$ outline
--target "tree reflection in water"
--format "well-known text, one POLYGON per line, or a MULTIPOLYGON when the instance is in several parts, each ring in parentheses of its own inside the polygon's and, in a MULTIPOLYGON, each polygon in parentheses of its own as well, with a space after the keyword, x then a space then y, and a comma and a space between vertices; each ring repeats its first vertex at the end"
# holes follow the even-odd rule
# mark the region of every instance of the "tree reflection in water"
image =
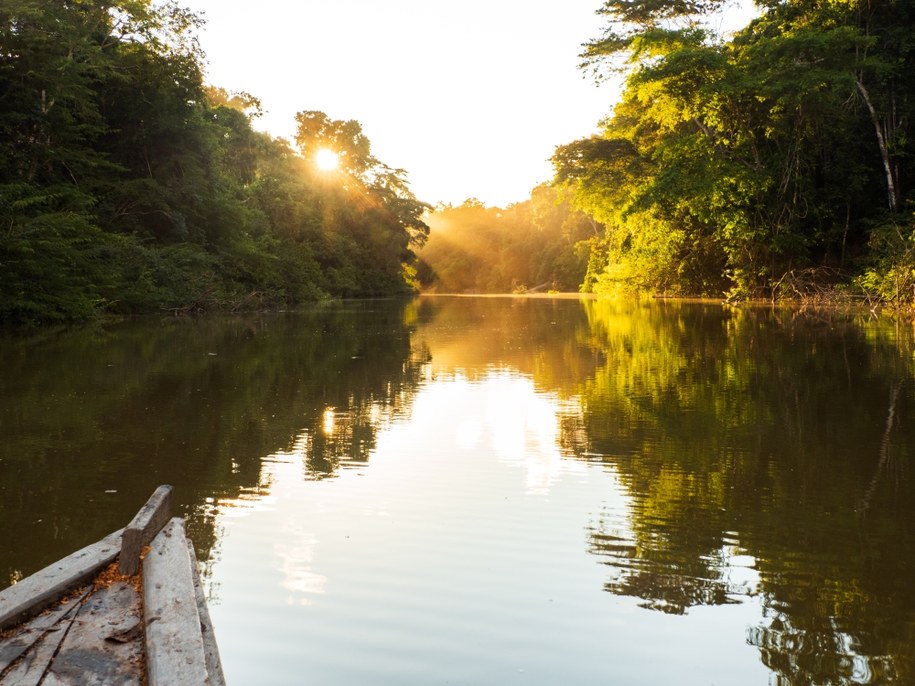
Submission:
POLYGON ((915 424, 897 420, 912 414, 911 339, 894 328, 841 315, 805 316, 787 311, 739 310, 684 304, 633 307, 602 302, 586 304, 592 339, 607 361, 581 389, 586 445, 577 452, 595 454, 616 473, 632 499, 632 512, 625 523, 606 513, 589 529, 590 550, 611 568, 607 591, 643 599, 643 607, 680 614, 697 605, 718 605, 756 598, 763 608, 764 622, 748 630, 747 639, 782 684, 912 683, 915 646, 915 590, 910 582, 915 559, 915 499, 905 457, 915 445, 915 424))
POLYGON ((264 457, 289 449, 305 435, 307 441, 309 478, 331 477, 342 462, 367 460, 379 429, 408 406, 427 352, 411 349, 410 333, 415 322, 415 307, 407 302, 356 302, 285 314, 190 319, 150 319, 0 342, 0 368, 4 368, 4 392, 0 394, 0 517, 6 533, 0 543, 0 585, 26 575, 123 525, 158 484, 169 481, 174 487, 176 510, 188 518, 189 533, 203 561, 217 556, 216 505, 220 500, 245 500, 270 488, 262 479, 264 457), (335 407, 334 432, 324 432, 324 412, 335 407))
POLYGON ((628 499, 625 512, 608 503, 587 525, 587 548, 606 568, 605 590, 661 612, 683 615, 700 606, 756 602, 763 620, 745 635, 779 684, 915 683, 915 497, 910 466, 915 440, 911 329, 844 315, 678 303, 622 303, 568 300, 423 299, 413 303, 351 303, 291 315, 138 323, 3 343, 0 349, 4 391, 0 396, 0 518, 7 534, 0 543, 0 579, 13 580, 120 526, 160 481, 171 481, 202 560, 220 555, 214 502, 249 498, 270 490, 268 458, 292 450, 304 455, 305 479, 329 479, 349 468, 365 469, 383 428, 407 414, 417 388, 427 380, 458 373, 470 381, 504 368, 530 379, 536 391, 556 399, 559 446, 566 457, 610 469, 628 499))

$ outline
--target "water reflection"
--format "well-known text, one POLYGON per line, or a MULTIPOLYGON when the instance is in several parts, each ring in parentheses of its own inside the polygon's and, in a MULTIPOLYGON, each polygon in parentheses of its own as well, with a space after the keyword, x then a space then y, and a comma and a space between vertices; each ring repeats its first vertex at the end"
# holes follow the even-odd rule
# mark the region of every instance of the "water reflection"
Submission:
POLYGON ((693 306, 643 307, 635 317, 628 308, 599 302, 588 307, 591 330, 608 361, 583 387, 586 433, 591 447, 617 472, 632 498, 631 537, 619 536, 612 521, 599 521, 591 527, 591 549, 612 568, 606 589, 643 599, 643 606, 680 614, 697 605, 719 605, 759 593, 764 619, 747 636, 780 683, 907 683, 912 680, 914 591, 909 581, 913 563, 915 500, 906 464, 915 436, 912 421, 911 342, 897 331, 843 317, 806 318, 791 312, 735 311, 693 306), (734 584, 744 560, 752 562, 751 574, 734 584))
MULTIPOLYGON (((225 521, 220 551, 223 560, 213 570, 219 601, 213 608, 229 670, 242 682, 263 678, 262 644, 250 642, 250 616, 267 616, 284 630, 271 633, 272 647, 288 664, 265 679, 271 683, 296 683, 298 671, 290 664, 306 645, 309 677, 318 683, 428 684, 439 674, 469 683, 493 683, 511 662, 511 673, 545 684, 538 670, 559 670, 556 649, 543 650, 542 641, 558 640, 562 650, 593 623, 581 622, 583 607, 601 623, 592 595, 601 595, 598 571, 581 548, 581 527, 594 496, 583 497, 580 483, 599 470, 563 457, 557 439, 556 402, 537 392, 529 378, 494 369, 471 380, 462 373, 424 383, 417 390, 408 414, 395 418, 379 435, 368 465, 360 469, 336 468, 333 479, 300 478, 311 473, 305 440, 297 453, 274 457, 265 467, 272 507, 225 521), (555 639, 557 624, 568 629, 555 639), (260 584, 243 583, 247 577, 261 580, 260 584)), ((598 633, 582 640, 592 650, 602 641, 598 633)), ((584 662, 575 669, 580 677, 595 669, 584 662)))
POLYGON ((171 482, 207 570, 216 613, 224 613, 221 638, 251 652, 251 680, 270 654, 278 678, 301 671, 301 645, 310 645, 313 673, 335 683, 426 683, 437 673, 461 675, 465 683, 510 682, 502 661, 524 662, 527 683, 747 683, 806 684, 915 683, 915 502, 910 464, 915 441, 912 329, 856 316, 680 303, 616 303, 592 300, 424 298, 412 303, 346 304, 272 317, 128 323, 111 328, 0 342, 0 522, 0 580, 19 577, 122 524, 158 483, 171 482), (376 671, 364 674, 338 646, 354 650, 376 671))
POLYGON ((305 435, 313 477, 332 475, 341 462, 366 460, 385 417, 397 416, 410 401, 423 360, 410 349, 410 332, 415 316, 409 303, 354 303, 283 315, 187 320, 149 320, 102 328, 0 341, 0 428, 0 519, 6 533, 0 541, 0 581, 26 574, 123 525, 159 483, 173 483, 179 511, 189 517, 189 532, 202 559, 210 559, 216 546, 216 501, 269 486, 261 483, 263 456, 289 449, 305 435), (335 408, 335 431, 329 436, 322 430, 326 408, 335 408))

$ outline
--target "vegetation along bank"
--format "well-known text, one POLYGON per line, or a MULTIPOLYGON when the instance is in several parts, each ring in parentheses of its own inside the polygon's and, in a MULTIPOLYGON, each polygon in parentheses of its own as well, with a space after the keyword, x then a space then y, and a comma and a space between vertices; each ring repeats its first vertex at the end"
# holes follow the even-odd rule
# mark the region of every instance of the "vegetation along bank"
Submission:
POLYGON ((555 179, 534 189, 530 199, 503 209, 476 202, 433 208, 413 196, 403 172, 376 159, 358 121, 334 120, 318 110, 299 111, 291 143, 254 130, 261 105, 255 96, 206 85, 196 33, 202 19, 174 3, 3 0, 0 13, 0 320, 4 324, 86 320, 98 315, 282 307, 325 298, 405 295, 421 287, 440 292, 554 290, 774 298, 841 293, 903 308, 915 303, 915 79, 915 0, 764 1, 755 19, 732 35, 715 31, 720 1, 647 3, 606 0, 597 10, 606 17, 606 31, 584 45, 582 68, 598 77, 625 76, 621 98, 596 135, 559 146, 553 158, 555 179), (336 152, 337 169, 320 171, 312 160, 322 147, 336 152))

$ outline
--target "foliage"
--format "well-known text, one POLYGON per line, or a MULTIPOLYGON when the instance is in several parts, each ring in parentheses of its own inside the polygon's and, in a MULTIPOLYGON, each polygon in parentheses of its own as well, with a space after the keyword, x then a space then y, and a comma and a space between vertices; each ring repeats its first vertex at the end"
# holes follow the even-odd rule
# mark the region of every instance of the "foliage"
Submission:
POLYGON ((874 228, 871 232, 871 246, 874 257, 873 262, 856 279, 856 284, 866 294, 872 298, 888 304, 892 307, 901 308, 915 304, 915 220, 911 220, 906 224, 891 222, 885 223, 874 228))
POLYGON ((858 3, 766 2, 759 17, 727 41, 708 30, 708 16, 718 3, 633 3, 606 0, 600 11, 612 22, 604 36, 585 45, 585 65, 599 71, 606 65, 628 74, 624 94, 598 136, 560 146, 553 157, 557 184, 571 191, 575 206, 601 222, 606 229, 584 285, 592 291, 637 290, 676 294, 747 296, 777 296, 785 275, 799 269, 868 270, 862 283, 885 295, 879 283, 905 255, 888 255, 878 226, 899 224, 904 201, 915 199, 915 158, 910 128, 915 114, 915 92, 908 76, 915 67, 915 4, 909 0, 858 3))
POLYGON ((439 292, 523 292, 540 290, 577 291, 583 279, 591 243, 597 232, 596 224, 581 212, 572 210, 555 189, 544 185, 534 189, 529 200, 504 208, 485 207, 481 202, 471 199, 458 206, 440 206, 428 218, 433 233, 419 255, 423 264, 419 279, 426 289, 439 292))
POLYGON ((403 170, 391 169, 370 155, 370 144, 357 122, 334 121, 319 111, 299 114, 298 151, 251 128, 262 109, 256 96, 203 85, 201 54, 194 35, 202 20, 173 2, 158 4, 143 0, 38 3, 27 0, 5 0, 0 9, 0 317, 2 323, 84 320, 108 312, 124 313, 280 306, 319 298, 406 293, 414 288, 407 277, 429 229, 421 219, 427 207, 411 194, 403 170), (313 143, 309 131, 335 146, 347 165, 334 176, 320 176, 307 159, 313 143))

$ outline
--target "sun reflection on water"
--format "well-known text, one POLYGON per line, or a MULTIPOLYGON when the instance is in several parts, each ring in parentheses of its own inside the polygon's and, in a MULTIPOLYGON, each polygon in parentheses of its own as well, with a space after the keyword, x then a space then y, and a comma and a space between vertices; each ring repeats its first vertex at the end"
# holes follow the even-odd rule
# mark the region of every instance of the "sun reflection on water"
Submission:
MULTIPOLYGON (((522 474, 523 493, 532 496, 548 496, 555 481, 568 473, 584 473, 587 464, 563 458, 559 443, 559 414, 567 409, 557 398, 538 392, 529 378, 503 371, 492 371, 483 378, 471 381, 460 375, 424 384, 409 415, 387 422, 370 457, 371 473, 382 490, 360 500, 345 516, 360 514, 377 520, 390 516, 390 504, 399 500, 409 502, 418 498, 416 474, 435 468, 455 489, 463 481, 476 478, 474 472, 465 470, 466 455, 485 460, 488 454, 498 463, 522 474), (439 456, 417 453, 417 445, 440 445, 443 451, 439 456)), ((228 534, 245 537, 269 527, 271 566, 279 576, 279 584, 289 595, 286 602, 310 606, 315 596, 326 594, 331 581, 319 569, 323 539, 319 531, 323 522, 313 522, 313 507, 321 507, 322 516, 341 516, 339 503, 332 500, 316 506, 311 478, 316 460, 313 433, 303 429, 288 449, 264 456, 258 486, 246 490, 235 499, 219 499, 214 506, 226 527, 229 521, 254 516, 267 519, 244 533, 243 528, 228 534)), ((328 406, 323 412, 318 430, 330 440, 337 430, 338 410, 328 406)), ((345 461, 330 461, 337 480, 363 476, 362 470, 345 469, 345 461)), ((374 403, 368 412, 371 418, 380 419, 381 409, 374 403)))
MULTIPOLYGON (((599 597, 626 614, 640 604, 641 585, 656 569, 636 551, 631 506, 613 468, 564 434, 578 425, 575 403, 538 390, 531 377, 491 368, 473 379, 455 372, 421 384, 409 409, 382 422, 362 462, 332 459, 315 451, 348 445, 356 417, 372 417, 374 408, 326 408, 311 429, 301 431, 290 448, 264 457, 258 487, 237 500, 218 503, 223 519, 222 559, 213 568, 223 596, 236 607, 233 617, 239 628, 221 636, 234 660, 243 654, 250 631, 244 617, 263 616, 266 623, 285 627, 286 636, 270 630, 270 644, 287 643, 288 660, 305 643, 328 660, 337 675, 345 658, 333 638, 345 636, 364 659, 378 666, 392 655, 411 656, 410 641, 429 641, 430 659, 466 665, 476 640, 501 641, 526 626, 508 645, 526 645, 564 625, 571 634, 582 616, 623 645, 645 640, 627 629, 623 616, 599 611, 593 593, 614 586, 621 592, 599 597), (591 549, 580 542, 590 531, 591 549), (588 526, 597 506, 599 521, 588 526), (451 646, 443 654, 432 647, 451 646)), ((739 550, 736 540, 708 564, 731 575, 695 585, 695 594, 729 595, 739 605, 756 587, 755 561, 739 550)), ((681 586, 683 570, 670 567, 666 579, 681 586)), ((599 631, 574 642, 599 639, 599 631)), ((526 663, 534 663, 533 653, 524 652, 526 663)), ((642 631, 655 624, 643 619, 642 631)))
POLYGON ((319 543, 318 539, 312 532, 288 530, 284 533, 289 537, 278 542, 274 549, 276 554, 280 561, 279 565, 283 576, 282 587, 294 594, 295 602, 304 605, 312 604, 308 596, 325 593, 327 582, 327 576, 316 573, 312 570, 316 549, 319 543))
POLYGON ((322 416, 322 428, 325 434, 329 436, 333 435, 335 426, 335 408, 330 407, 325 409, 322 416))
POLYGON ((526 476, 526 492, 530 494, 548 495, 553 482, 559 475, 569 472, 584 472, 584 465, 564 458, 560 450, 558 417, 562 408, 554 397, 536 392, 532 380, 504 373, 491 376, 486 382, 486 397, 485 418, 491 434, 493 450, 498 460, 524 469, 526 476))

